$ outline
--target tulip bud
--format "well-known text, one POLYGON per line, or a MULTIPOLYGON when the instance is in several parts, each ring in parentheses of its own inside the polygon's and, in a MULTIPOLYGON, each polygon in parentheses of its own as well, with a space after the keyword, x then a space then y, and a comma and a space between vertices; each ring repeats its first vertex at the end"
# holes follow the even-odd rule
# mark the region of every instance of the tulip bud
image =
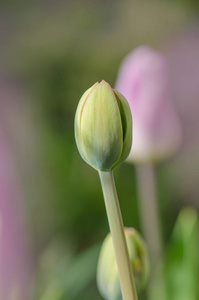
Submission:
POLYGON ((75 136, 78 149, 83 159, 94 168, 100 171, 109 171, 116 165, 126 159, 130 151, 132 142, 132 119, 129 106, 125 98, 117 91, 112 89, 108 83, 104 81, 95 84, 83 94, 78 105, 75 118, 75 136))
MULTIPOLYGON (((115 257, 113 244, 110 232, 105 239, 102 245, 98 262, 97 271, 97 282, 98 288, 102 296, 107 300, 122 300, 118 271, 115 257)), ((145 243, 138 231, 133 228, 125 228, 125 233, 130 259, 132 266, 136 288, 139 293, 145 286, 148 278, 149 268, 149 262, 148 255, 145 243)))
POLYGON ((134 146, 128 158, 128 162, 141 163, 149 163, 163 160, 171 156, 180 147, 182 136, 182 131, 181 126, 172 101, 170 82, 169 81, 170 77, 168 63, 164 55, 148 47, 141 46, 128 55, 124 60, 119 71, 117 80, 115 86, 126 98, 130 106, 134 121, 133 134, 133 140, 134 146))

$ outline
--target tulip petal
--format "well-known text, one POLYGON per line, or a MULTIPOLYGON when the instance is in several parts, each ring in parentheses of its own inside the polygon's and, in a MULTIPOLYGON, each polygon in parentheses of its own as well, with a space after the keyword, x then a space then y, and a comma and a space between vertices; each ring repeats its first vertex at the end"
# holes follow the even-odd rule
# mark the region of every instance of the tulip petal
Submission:
POLYGON ((103 171, 110 170, 110 166, 112 166, 117 162, 121 155, 123 146, 123 140, 122 123, 119 108, 114 94, 110 86, 104 81, 93 88, 86 101, 82 112, 81 121, 81 129, 82 143, 84 148, 84 152, 89 159, 89 163, 97 169, 103 171))
POLYGON ((131 149, 132 145, 132 117, 131 113, 130 108, 126 99, 122 94, 115 90, 114 91, 118 104, 120 108, 120 112, 122 121, 123 135, 123 150, 122 154, 120 158, 120 162, 124 161, 127 157, 131 149))

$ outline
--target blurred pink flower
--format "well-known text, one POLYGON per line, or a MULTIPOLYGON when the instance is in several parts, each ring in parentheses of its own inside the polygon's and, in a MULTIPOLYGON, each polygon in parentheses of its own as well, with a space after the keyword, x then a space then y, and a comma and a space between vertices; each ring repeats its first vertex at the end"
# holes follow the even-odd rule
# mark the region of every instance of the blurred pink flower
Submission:
POLYGON ((181 143, 182 133, 180 124, 171 100, 169 80, 169 73, 167 61, 161 53, 155 51, 148 47, 143 46, 136 49, 125 58, 120 68, 115 88, 125 96, 129 103, 131 109, 133 120, 133 145, 128 160, 129 162, 142 163, 158 161, 168 157, 176 151, 181 143))
POLYGON ((30 296, 29 294, 30 290, 30 267, 28 253, 25 238, 25 233, 22 224, 22 214, 20 204, 20 197, 14 168, 6 138, 3 134, 1 125, 0 132, 0 300, 28 300, 30 296))
POLYGON ((173 96, 180 115, 183 131, 183 142, 179 153, 172 162, 165 170, 171 183, 173 184, 173 190, 175 187, 175 194, 178 195, 178 199, 182 199, 187 202, 188 201, 199 209, 199 191, 198 187, 199 169, 199 106, 199 23, 197 20, 193 20, 189 23, 169 42, 164 50, 169 62, 171 71, 171 80, 173 96))

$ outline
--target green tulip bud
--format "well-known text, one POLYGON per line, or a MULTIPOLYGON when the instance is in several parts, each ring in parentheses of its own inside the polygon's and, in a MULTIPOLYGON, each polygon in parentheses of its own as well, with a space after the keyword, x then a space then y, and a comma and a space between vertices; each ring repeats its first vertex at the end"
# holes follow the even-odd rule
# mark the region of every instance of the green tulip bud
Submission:
MULTIPOLYGON (((99 257, 97 269, 97 282, 98 288, 102 296, 107 300, 122 300, 122 298, 119 280, 119 276, 115 257, 113 244, 110 232, 105 239, 102 245, 99 257)), ((136 288, 139 293, 144 289, 148 278, 149 272, 149 263, 148 254, 145 243, 138 231, 133 228, 125 228, 125 234, 131 263, 133 271, 136 288)))
POLYGON ((116 165, 126 159, 131 149, 132 139, 132 118, 130 109, 126 99, 117 91, 112 89, 108 83, 103 80, 101 83, 97 83, 95 84, 83 94, 78 105, 75 118, 75 137, 78 149, 82 157, 86 162, 99 171, 109 171, 116 165))

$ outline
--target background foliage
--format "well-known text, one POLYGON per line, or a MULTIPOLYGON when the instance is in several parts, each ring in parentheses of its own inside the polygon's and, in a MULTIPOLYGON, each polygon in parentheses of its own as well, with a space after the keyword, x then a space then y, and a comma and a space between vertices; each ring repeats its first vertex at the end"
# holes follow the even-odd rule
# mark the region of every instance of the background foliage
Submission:
MULTIPOLYGON (((84 91, 95 82, 104 79, 114 86, 119 65, 124 56, 139 45, 147 44, 166 53, 171 53, 171 44, 189 28, 190 24, 197 23, 198 1, 131 1, 127 0, 121 1, 14 1, 0 1, 1 12, 0 17, 0 35, 1 39, 0 60, 1 65, 0 82, 9 91, 7 99, 2 98, 1 103, 5 101, 11 105, 8 109, 10 118, 3 120, 16 162, 24 200, 24 217, 27 225, 31 251, 34 258, 36 287, 34 287, 35 299, 65 299, 101 299, 95 284, 95 268, 100 244, 109 230, 98 176, 97 172, 84 163, 77 150, 74 139, 73 126, 74 115, 78 101, 84 91)), ((161 165, 156 166, 160 212, 164 242, 168 241, 179 210, 185 204, 193 204, 197 207, 196 199, 198 194, 195 184, 181 190, 179 182, 181 169, 178 169, 178 158, 181 152, 175 157, 161 165)), ((140 230, 139 214, 134 167, 125 163, 115 169, 115 177, 125 226, 133 226, 140 230)), ((190 176, 195 177, 194 171, 190 176)))

